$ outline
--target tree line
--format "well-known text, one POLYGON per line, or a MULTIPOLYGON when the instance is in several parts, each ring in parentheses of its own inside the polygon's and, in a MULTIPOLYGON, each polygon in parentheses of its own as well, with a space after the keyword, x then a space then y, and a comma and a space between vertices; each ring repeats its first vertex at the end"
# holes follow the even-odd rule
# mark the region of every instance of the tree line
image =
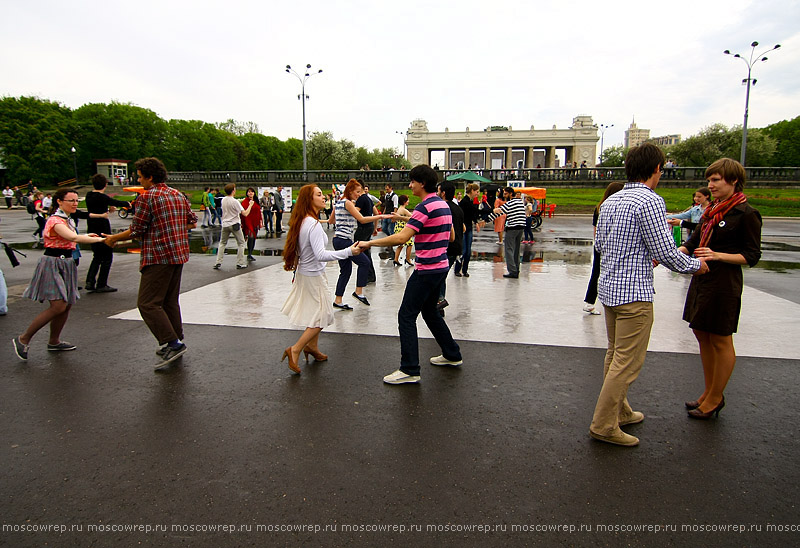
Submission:
MULTIPOLYGON (((789 167, 800 166, 800 116, 791 120, 779 122, 763 128, 748 128, 746 163, 748 167, 789 167)), ((701 130, 697 135, 690 136, 676 144, 661 147, 669 159, 681 166, 706 166, 723 156, 739 160, 742 143, 742 125, 736 125, 730 128, 722 124, 715 124, 701 130)), ((603 166, 612 167, 622 166, 628 149, 621 145, 605 148, 601 160, 603 166)))
MULTIPOLYGON (((25 96, 0 98, 0 164, 6 168, 0 172, 4 184, 18 185, 32 179, 40 186, 48 186, 74 177, 76 164, 79 181, 83 182, 96 172, 94 160, 111 158, 129 160, 128 172, 133 174, 133 162, 142 157, 158 156, 170 171, 219 171, 302 170, 302 140, 291 138, 284 141, 261 133, 256 123, 231 120, 214 124, 197 120, 163 119, 151 110, 130 104, 116 102, 87 104, 73 110, 55 101, 25 96)), ((330 132, 311 133, 307 146, 308 169, 356 169, 366 165, 376 168, 407 165, 394 149, 380 149, 368 150, 345 139, 335 140, 330 132)))
MULTIPOLYGON (((40 186, 48 186, 74 177, 74 159, 80 181, 86 181, 95 171, 94 160, 112 158, 130 160, 129 173, 133 173, 133 162, 141 157, 156 156, 162 159, 170 171, 219 171, 302 170, 302 140, 294 138, 283 140, 262 134, 255 123, 230 120, 214 124, 196 120, 162 119, 153 111, 127 103, 90 103, 73 110, 55 101, 25 96, 0 98, 0 164, 6 168, 0 171, 0 183, 16 185, 32 179, 40 186)), ((368 166, 372 169, 409 167, 409 163, 394 148, 368 149, 345 139, 336 140, 331 132, 310 133, 307 144, 308 168, 314 170, 357 169, 368 166)), ((800 117, 761 128, 748 129, 747 166, 800 166, 800 117)), ((663 147, 668 158, 682 166, 704 166, 724 156, 738 159, 741 146, 741 126, 728 127, 716 123, 675 145, 663 147)), ((603 150, 602 166, 622 166, 627 149, 616 145, 603 150)))

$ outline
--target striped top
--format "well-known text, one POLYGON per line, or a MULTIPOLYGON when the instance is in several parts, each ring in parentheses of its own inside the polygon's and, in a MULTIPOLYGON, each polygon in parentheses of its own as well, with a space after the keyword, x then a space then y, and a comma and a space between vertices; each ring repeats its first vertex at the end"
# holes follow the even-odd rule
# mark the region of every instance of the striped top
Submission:
MULTIPOLYGON (((520 198, 513 198, 499 207, 506 216, 505 227, 506 229, 513 228, 524 228, 526 223, 526 215, 524 201, 520 198)), ((493 213, 489 216, 489 220, 492 221, 500 216, 500 215, 493 213)))
POLYGON ((417 233, 415 237, 415 250, 416 256, 415 269, 420 274, 448 272, 449 267, 447 252, 452 224, 452 218, 448 204, 434 193, 431 193, 416 207, 410 220, 407 221, 406 226, 411 228, 417 233))
POLYGON ((336 202, 334 206, 335 233, 335 237, 351 240, 354 240, 354 234, 358 224, 356 220, 346 208, 345 205, 347 201, 345 198, 336 202))
POLYGON ((633 302, 652 302, 654 293, 653 282, 653 259, 673 271, 683 273, 694 273, 700 268, 700 261, 677 250, 666 220, 665 201, 645 184, 629 181, 623 189, 606 199, 601 205, 595 240, 595 250, 601 254, 601 270, 598 286, 598 296, 604 305, 613 307, 633 302))

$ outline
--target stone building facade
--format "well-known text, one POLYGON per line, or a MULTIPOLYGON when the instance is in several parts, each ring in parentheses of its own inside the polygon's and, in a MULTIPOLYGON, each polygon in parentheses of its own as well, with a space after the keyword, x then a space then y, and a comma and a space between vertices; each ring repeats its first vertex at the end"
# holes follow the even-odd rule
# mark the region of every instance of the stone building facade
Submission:
POLYGON ((590 116, 576 116, 568 129, 557 129, 555 125, 550 129, 544 129, 514 130, 510 127, 492 126, 483 130, 472 131, 467 127, 465 131, 452 132, 446 127, 444 132, 433 132, 428 129, 426 121, 421 119, 414 120, 406 135, 407 159, 412 165, 431 164, 431 152, 444 152, 444 165, 438 166, 443 169, 473 168, 477 169, 556 168, 556 149, 564 149, 565 162, 573 162, 578 165, 585 161, 590 168, 595 165, 597 143, 599 139, 597 128, 590 116))

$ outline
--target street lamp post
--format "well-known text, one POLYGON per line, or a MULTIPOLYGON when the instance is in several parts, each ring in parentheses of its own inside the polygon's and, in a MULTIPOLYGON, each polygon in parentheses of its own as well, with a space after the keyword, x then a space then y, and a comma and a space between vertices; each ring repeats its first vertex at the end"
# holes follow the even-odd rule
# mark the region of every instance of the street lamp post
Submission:
POLYGON ((75 177, 75 183, 77 186, 78 182, 77 162, 76 160, 76 148, 73 146, 71 150, 73 156, 73 160, 75 177))
MULTIPOLYGON (((751 81, 753 86, 757 83, 757 80, 751 78, 752 67, 759 61, 767 61, 768 58, 763 56, 768 52, 779 49, 781 46, 778 44, 771 48, 755 56, 755 48, 759 45, 757 41, 751 42, 751 54, 749 60, 737 53, 732 55, 733 57, 742 59, 748 67, 748 74, 746 79, 742 80, 742 84, 747 86, 743 128, 742 137, 742 145, 740 157, 740 162, 744 167, 746 159, 747 128, 749 109, 749 100, 751 81)), ((723 52, 726 55, 731 55, 730 49, 723 52)))
POLYGON ((600 154, 598 158, 598 160, 599 158, 601 165, 603 161, 604 139, 604 134, 606 130, 614 126, 614 124, 613 124, 608 125, 600 123, 599 128, 601 132, 601 147, 600 154))
POLYGON ((395 131, 395 133, 401 135, 401 136, 403 140, 402 152, 403 156, 401 157, 405 158, 406 156, 406 138, 407 132, 405 131, 395 131))
POLYGON ((323 72, 321 68, 316 72, 312 73, 310 64, 306 64, 306 72, 302 77, 293 69, 287 63, 286 68, 286 72, 294 75, 301 82, 301 93, 297 98, 302 101, 303 131, 303 171, 307 171, 307 159, 306 136, 305 100, 310 98, 305 92, 305 85, 307 80, 312 76, 323 72))

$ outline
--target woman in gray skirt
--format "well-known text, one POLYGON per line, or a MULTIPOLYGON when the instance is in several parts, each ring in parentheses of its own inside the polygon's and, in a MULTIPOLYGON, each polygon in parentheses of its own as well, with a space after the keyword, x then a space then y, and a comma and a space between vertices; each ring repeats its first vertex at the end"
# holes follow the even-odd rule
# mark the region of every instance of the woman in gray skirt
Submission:
POLYGON ((47 347, 48 351, 66 351, 75 350, 76 346, 60 339, 61 332, 68 318, 70 307, 78 300, 77 279, 77 266, 73 258, 73 252, 77 243, 92 244, 102 242, 104 238, 94 234, 79 235, 70 216, 76 212, 79 200, 76 191, 67 189, 59 189, 54 195, 51 215, 44 226, 43 235, 45 250, 38 263, 31 282, 24 292, 23 297, 41 302, 49 301, 50 306, 36 317, 23 334, 13 338, 14 351, 20 359, 27 360, 30 341, 39 330, 50 323, 50 337, 47 347))

